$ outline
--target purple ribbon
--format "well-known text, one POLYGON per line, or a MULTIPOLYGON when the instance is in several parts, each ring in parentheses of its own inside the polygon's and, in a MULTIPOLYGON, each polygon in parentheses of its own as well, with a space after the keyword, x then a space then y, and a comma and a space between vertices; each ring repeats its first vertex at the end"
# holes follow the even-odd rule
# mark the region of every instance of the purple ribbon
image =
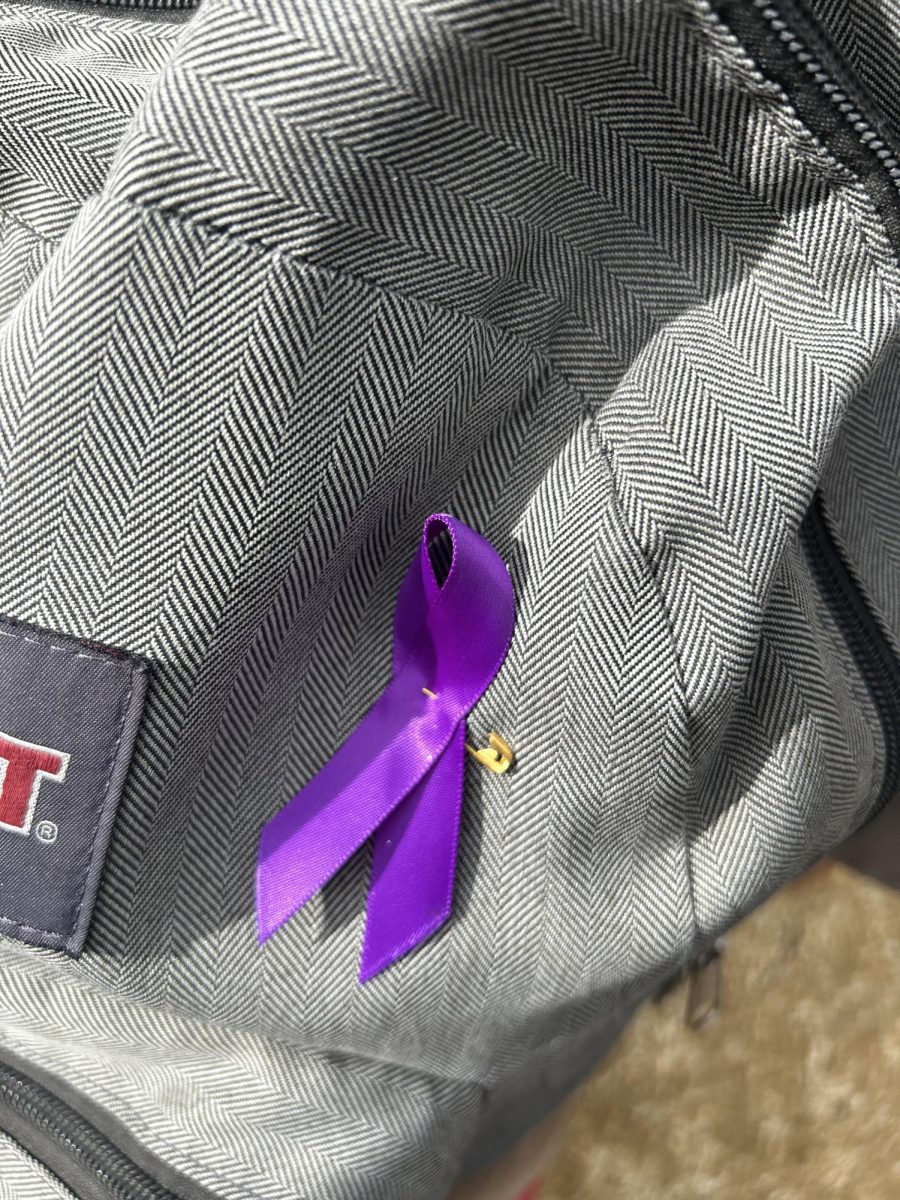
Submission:
POLYGON ((515 620, 515 596, 507 568, 489 541, 454 517, 440 512, 425 519, 420 547, 401 584, 395 609, 392 679, 352 733, 312 779, 262 828, 257 869, 257 931, 261 944, 306 903, 374 832, 375 837, 359 983, 366 981, 418 945, 444 924, 451 912, 462 795, 467 715, 498 671, 508 650, 515 620), (439 585, 428 546, 442 528, 451 536, 452 558, 445 580, 439 585))

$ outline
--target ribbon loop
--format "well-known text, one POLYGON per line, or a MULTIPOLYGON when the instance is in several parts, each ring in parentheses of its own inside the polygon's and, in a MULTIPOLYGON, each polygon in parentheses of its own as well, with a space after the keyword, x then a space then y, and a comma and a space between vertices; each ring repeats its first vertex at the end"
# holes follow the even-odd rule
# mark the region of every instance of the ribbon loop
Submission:
POLYGON ((498 671, 508 649, 515 621, 515 595, 506 566, 487 540, 453 516, 440 512, 425 519, 419 548, 401 584, 394 613, 393 677, 352 733, 312 779, 262 828, 257 869, 257 917, 260 944, 300 909, 370 836, 375 835, 360 982, 366 980, 418 945, 445 922, 450 913, 462 801, 465 752, 465 718, 498 671), (443 529, 450 537, 453 552, 445 579, 438 581, 430 551, 432 538, 443 529))

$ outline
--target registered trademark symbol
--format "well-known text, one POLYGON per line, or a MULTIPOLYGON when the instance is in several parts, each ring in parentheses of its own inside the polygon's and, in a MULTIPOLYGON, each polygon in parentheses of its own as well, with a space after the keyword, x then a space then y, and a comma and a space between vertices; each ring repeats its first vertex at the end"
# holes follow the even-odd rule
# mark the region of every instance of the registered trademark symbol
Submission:
POLYGON ((35 837, 41 842, 45 844, 52 844, 57 840, 58 832, 58 827, 54 822, 47 820, 43 820, 36 826, 35 833, 35 837))

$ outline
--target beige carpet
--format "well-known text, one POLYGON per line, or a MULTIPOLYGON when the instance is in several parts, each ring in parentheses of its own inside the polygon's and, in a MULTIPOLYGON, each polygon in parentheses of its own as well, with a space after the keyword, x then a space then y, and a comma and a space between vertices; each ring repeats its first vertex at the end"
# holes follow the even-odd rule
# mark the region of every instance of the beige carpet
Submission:
POLYGON ((575 1103, 562 1152, 548 1178, 544 1200, 900 1200, 900 895, 837 864, 825 863, 774 898, 730 934, 723 960, 723 1005, 717 1021, 696 1032, 684 1026, 685 986, 644 1009, 602 1071, 582 1090, 575 1103))

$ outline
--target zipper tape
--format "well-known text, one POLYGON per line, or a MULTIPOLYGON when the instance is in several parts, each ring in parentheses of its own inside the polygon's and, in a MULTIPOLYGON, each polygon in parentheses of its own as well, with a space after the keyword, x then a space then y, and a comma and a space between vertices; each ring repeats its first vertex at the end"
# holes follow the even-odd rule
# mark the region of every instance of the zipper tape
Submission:
POLYGON ((63 1101, 18 1069, 0 1063, 0 1128, 53 1174, 82 1200, 179 1200, 172 1193, 155 1181, 104 1136, 100 1131, 63 1101))

